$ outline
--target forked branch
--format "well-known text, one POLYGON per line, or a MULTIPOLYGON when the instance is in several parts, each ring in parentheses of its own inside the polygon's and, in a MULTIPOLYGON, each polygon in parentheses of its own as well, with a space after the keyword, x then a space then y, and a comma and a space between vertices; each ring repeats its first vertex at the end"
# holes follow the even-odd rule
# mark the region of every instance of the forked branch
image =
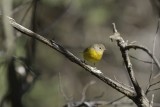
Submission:
POLYGON ((53 40, 49 40, 38 34, 28 29, 17 23, 16 22, 13 18, 9 17, 5 17, 9 20, 8 21, 11 25, 11 26, 22 33, 26 34, 26 35, 35 39, 43 43, 57 51, 63 55, 68 59, 74 63, 80 66, 104 82, 113 88, 125 95, 129 98, 132 99, 135 97, 136 93, 132 90, 115 81, 114 81, 108 77, 103 74, 102 71, 101 71, 96 68, 86 64, 87 63, 83 63, 85 62, 79 59, 79 58, 74 55, 69 51, 59 44, 53 40))
MULTIPOLYGON (((134 102, 135 102, 138 107, 149 107, 150 105, 150 104, 144 93, 144 92, 139 85, 135 77, 131 62, 129 57, 128 50, 132 48, 133 48, 133 46, 139 47, 135 45, 128 45, 128 42, 124 41, 123 39, 118 32, 116 28, 115 24, 113 24, 113 28, 114 34, 110 36, 111 41, 112 40, 115 40, 120 49, 126 67, 130 78, 134 88, 134 90, 128 88, 104 75, 101 71, 96 68, 89 65, 88 65, 81 60, 69 51, 55 41, 53 40, 49 40, 38 34, 28 29, 17 23, 16 22, 15 20, 9 17, 6 17, 11 25, 13 27, 22 33, 26 34, 26 35, 35 39, 43 43, 52 48, 60 53, 68 59, 74 63, 80 66, 104 82, 110 86, 123 94, 129 98, 134 102)), ((158 67, 160 65, 154 60, 158 67)), ((153 55, 151 54, 153 59, 154 59, 153 55)))
POLYGON ((139 83, 138 83, 133 70, 132 65, 132 64, 129 57, 128 50, 129 48, 127 47, 132 46, 128 44, 128 41, 124 41, 124 40, 121 36, 119 32, 118 32, 116 28, 115 23, 113 23, 113 28, 114 34, 110 36, 110 38, 112 41, 116 41, 118 46, 119 46, 122 56, 122 57, 124 61, 125 66, 127 70, 131 81, 136 93, 136 97, 132 100, 137 104, 138 107, 149 107, 149 102, 146 96, 145 95, 144 91, 142 89, 139 85, 139 83))

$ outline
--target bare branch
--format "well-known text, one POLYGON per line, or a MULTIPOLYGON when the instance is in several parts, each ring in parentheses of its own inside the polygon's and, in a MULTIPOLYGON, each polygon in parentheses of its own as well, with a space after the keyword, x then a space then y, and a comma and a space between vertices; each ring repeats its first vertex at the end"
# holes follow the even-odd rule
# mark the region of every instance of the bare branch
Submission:
POLYGON ((33 0, 31 4, 30 2, 29 8, 28 6, 27 10, 25 10, 24 14, 20 21, 20 23, 21 25, 24 21, 26 17, 31 9, 33 5, 33 0))
MULTIPOLYGON (((151 69, 152 67, 149 78, 149 82, 148 87, 145 93, 147 94, 149 91, 147 90, 149 90, 152 85, 153 87, 153 84, 151 84, 151 81, 154 69, 154 65, 153 64, 154 64, 153 59, 152 57, 152 66, 151 69)), ((155 51, 156 39, 158 35, 159 26, 159 22, 160 20, 158 18, 158 23, 156 33, 154 37, 153 43, 153 47, 152 52, 153 56, 155 56, 155 51)), ((156 78, 160 75, 159 74, 154 77, 155 78, 156 78)))
POLYGON ((149 83, 145 92, 146 96, 150 90, 149 90, 151 86, 150 85, 149 83))
POLYGON ((112 101, 107 103, 107 105, 110 105, 116 102, 117 101, 121 100, 122 99, 126 97, 124 96, 122 96, 112 101))
POLYGON ((153 73, 153 59, 152 61, 152 69, 149 76, 149 81, 145 94, 147 95, 149 91, 149 90, 151 87, 151 80, 153 73))
POLYGON ((150 106, 148 107, 152 107, 153 106, 154 94, 152 94, 152 98, 150 104, 150 106))
POLYGON ((94 82, 96 81, 92 81, 88 83, 84 88, 82 92, 82 97, 81 102, 84 102, 86 98, 86 92, 89 87, 90 86, 96 83, 94 82))
MULTIPOLYGON (((160 63, 156 57, 152 54, 150 50, 145 47, 141 45, 134 45, 132 44, 125 47, 126 50, 135 49, 139 49, 144 51, 152 58, 159 70, 160 70, 160 63)), ((155 78, 157 78, 159 74, 154 77, 155 78)))
POLYGON ((151 87, 156 85, 160 83, 160 81, 158 81, 156 82, 151 84, 150 82, 146 90, 145 94, 149 94, 147 93, 150 92, 150 90, 149 90, 151 87))
POLYGON ((21 10, 24 10, 22 9, 26 7, 24 6, 28 4, 32 1, 28 0, 23 1, 20 5, 20 6, 15 7, 11 14, 12 15, 13 15, 21 10))
MULTIPOLYGON (((141 107, 148 106, 149 104, 149 102, 144 93, 144 92, 139 85, 135 77, 135 76, 132 66, 129 56, 128 51, 131 48, 127 48, 130 46, 134 46, 132 44, 128 45, 128 41, 125 42, 121 36, 119 32, 117 32, 117 30, 115 26, 115 24, 113 24, 114 34, 110 36, 110 38, 113 42, 113 40, 116 41, 118 46, 119 46, 122 56, 122 57, 124 61, 125 67, 126 67, 130 78, 132 83, 137 95, 133 100, 137 105, 137 106, 141 107)), ((137 44, 136 46, 138 47, 137 44)))
POLYGON ((60 71, 58 77, 59 75, 59 86, 60 92, 61 92, 63 96, 66 101, 71 101, 72 99, 72 97, 70 98, 66 95, 63 89, 61 76, 61 75, 60 71))
POLYGON ((86 107, 96 107, 100 105, 102 106, 105 105, 116 105, 119 103, 115 103, 118 101, 126 97, 124 96, 121 97, 116 99, 110 102, 104 101, 86 101, 82 102, 80 101, 74 102, 70 102, 64 105, 64 107, 83 107, 81 106, 86 107))
POLYGON ((159 16, 158 20, 156 32, 157 35, 159 30, 160 24, 160 18, 159 16))
POLYGON ((100 94, 93 97, 93 99, 98 99, 102 97, 103 97, 104 93, 105 92, 101 92, 100 94))
MULTIPOLYGON (((156 40, 158 35, 160 20, 160 18, 158 18, 157 28, 155 36, 153 42, 153 47, 152 54, 155 55, 156 40)), ((157 78, 160 74, 160 73, 158 74, 153 78, 157 78)), ((152 65, 152 73, 153 71, 153 63, 152 65)), ((153 62, 153 61, 152 60, 152 62, 153 62)))
POLYGON ((112 23, 113 27, 113 32, 116 33, 118 32, 116 28, 115 23, 112 23))
POLYGON ((124 83, 119 81, 116 77, 117 76, 114 76, 115 80, 119 83, 129 88, 134 89, 133 87, 128 85, 124 83))
MULTIPOLYGON (((129 55, 130 57, 134 59, 145 63, 152 64, 152 62, 151 61, 147 61, 143 60, 131 55, 129 55)), ((155 64, 154 61, 153 64, 155 64)))
POLYGON ((51 41, 36 33, 26 28, 15 22, 15 20, 9 17, 5 17, 8 18, 9 23, 16 29, 21 32, 45 44, 54 49, 63 55, 72 62, 75 63, 83 68, 87 71, 89 72, 107 84, 118 91, 125 95, 131 99, 133 99, 135 97, 135 93, 134 91, 129 89, 126 87, 125 87, 109 78, 105 76, 104 75, 102 72, 94 67, 92 67, 86 64, 81 60, 75 56, 69 51, 67 50, 59 44, 53 40, 51 41))
POLYGON ((160 81, 156 82, 150 85, 151 86, 152 86, 156 85, 160 83, 160 81))
POLYGON ((150 89, 149 92, 151 91, 155 91, 160 90, 160 88, 156 88, 154 89, 150 89))
POLYGON ((114 35, 112 35, 111 34, 110 39, 113 40, 117 41, 117 44, 120 48, 120 50, 122 54, 123 59, 129 75, 135 90, 136 90, 137 94, 140 94, 141 93, 141 89, 135 77, 131 62, 130 61, 128 52, 126 50, 127 45, 128 47, 127 41, 126 43, 117 31, 115 27, 115 24, 113 24, 113 29, 115 29, 114 35))

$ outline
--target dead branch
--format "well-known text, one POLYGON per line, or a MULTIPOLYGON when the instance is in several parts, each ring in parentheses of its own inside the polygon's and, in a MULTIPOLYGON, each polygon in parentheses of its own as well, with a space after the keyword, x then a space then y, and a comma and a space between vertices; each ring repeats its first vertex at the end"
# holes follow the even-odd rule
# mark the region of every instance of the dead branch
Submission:
POLYGON ((158 81, 154 83, 149 83, 145 93, 146 95, 150 92, 155 90, 156 89, 152 90, 150 89, 151 87, 156 85, 160 83, 160 81, 158 81))
POLYGON ((152 53, 149 49, 144 46, 140 45, 135 45, 131 44, 125 47, 126 50, 135 49, 139 49, 145 52, 152 58, 159 70, 160 70, 160 62, 158 60, 152 53))
MULTIPOLYGON (((160 70, 160 64, 156 58, 156 57, 152 55, 149 50, 141 46, 137 45, 129 44, 128 46, 128 42, 125 42, 118 32, 116 28, 115 24, 113 24, 114 35, 111 35, 110 38, 111 40, 115 40, 120 48, 121 53, 130 78, 132 83, 135 90, 135 92, 132 90, 113 80, 104 75, 101 71, 96 68, 89 65, 88 65, 81 60, 77 57, 75 56, 69 51, 59 44, 53 40, 51 40, 51 41, 36 33, 26 28, 15 22, 15 20, 9 17, 6 17, 11 25, 11 26, 22 33, 26 34, 26 35, 35 39, 45 44, 54 49, 63 55, 72 62, 80 66, 107 84, 118 91, 125 95, 129 98, 139 107, 149 107, 149 102, 144 93, 144 92, 139 85, 135 77, 131 62, 130 61, 129 55, 128 52, 129 49, 140 49, 144 51, 149 54, 150 57, 154 60, 156 64, 159 68, 160 70)), ((92 104, 94 103, 89 103, 92 104)), ((83 104, 85 104, 84 102, 83 104)), ((88 102, 87 103, 88 105, 88 102)))
POLYGON ((125 95, 114 100, 109 102, 105 101, 101 101, 97 100, 87 101, 86 98, 86 92, 89 87, 90 86, 94 84, 95 82, 96 81, 91 81, 91 82, 87 84, 84 88, 82 92, 82 97, 80 101, 76 101, 72 102, 74 101, 69 101, 68 103, 63 106, 66 107, 84 107, 82 106, 87 107, 98 107, 99 105, 103 106, 104 105, 119 105, 122 104, 117 102, 126 97, 125 95))
MULTIPOLYGON (((131 55, 129 55, 130 57, 131 58, 144 63, 152 64, 152 62, 150 61, 143 60, 131 55)), ((155 64, 154 61, 153 64, 155 64)))
POLYGON ((95 81, 90 81, 84 88, 82 92, 82 95, 81 102, 84 102, 86 98, 86 94, 87 90, 89 87, 90 86, 96 83, 95 81))
POLYGON ((5 17, 9 20, 8 21, 11 25, 11 26, 22 33, 26 34, 26 35, 35 39, 45 44, 54 49, 63 55, 72 62, 80 66, 104 82, 113 88, 125 95, 129 98, 132 99, 135 97, 136 93, 132 90, 126 87, 125 87, 117 82, 115 81, 114 81, 108 77, 103 75, 102 71, 101 71, 96 68, 86 64, 87 63, 83 63, 85 62, 79 59, 79 58, 74 55, 69 51, 59 44, 53 40, 49 40, 38 34, 28 29, 17 23, 16 22, 13 18, 9 17, 5 17))
MULTIPOLYGON (((124 60, 125 66, 127 70, 132 83, 136 93, 136 97, 132 99, 137 105, 139 107, 149 107, 149 102, 146 96, 145 95, 144 91, 142 89, 139 85, 136 78, 135 77, 134 70, 133 72, 132 64, 129 57, 128 50, 132 48, 135 48, 131 46, 141 47, 137 45, 128 44, 128 42, 123 40, 123 39, 120 34, 117 30, 114 22, 113 24, 113 28, 114 34, 110 36, 110 38, 112 41, 116 41, 118 46, 119 46, 122 56, 123 60, 124 60)), ((142 48, 142 46, 140 49, 144 50, 147 48, 142 48)), ((151 58, 155 57, 151 54, 149 55, 153 57, 151 58)), ((158 61, 157 63, 159 64, 158 61)))
POLYGON ((153 106, 154 94, 152 94, 152 98, 150 103, 150 107, 152 107, 153 106))

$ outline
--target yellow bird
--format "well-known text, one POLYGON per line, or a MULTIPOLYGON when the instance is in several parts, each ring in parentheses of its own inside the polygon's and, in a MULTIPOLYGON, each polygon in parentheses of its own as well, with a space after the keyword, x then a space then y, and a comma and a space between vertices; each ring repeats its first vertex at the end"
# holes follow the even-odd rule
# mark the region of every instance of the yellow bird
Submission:
POLYGON ((95 62, 96 63, 101 60, 102 57, 104 52, 106 49, 104 45, 102 44, 94 44, 84 50, 83 52, 83 56, 84 60, 89 62, 94 63, 95 66, 95 62))

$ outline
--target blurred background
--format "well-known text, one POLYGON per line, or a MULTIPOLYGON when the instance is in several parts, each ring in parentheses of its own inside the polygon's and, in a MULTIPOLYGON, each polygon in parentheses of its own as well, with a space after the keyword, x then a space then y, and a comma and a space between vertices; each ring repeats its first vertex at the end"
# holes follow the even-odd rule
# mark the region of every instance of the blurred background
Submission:
MULTIPOLYGON (((102 43, 106 46, 107 50, 104 55, 102 61, 96 64, 96 67, 101 70, 105 75, 114 80, 117 80, 127 85, 131 85, 129 78, 122 59, 120 51, 115 42, 110 41, 109 36, 113 34, 112 27, 112 23, 115 22, 118 30, 121 34, 123 38, 129 42, 136 41, 136 44, 141 44, 147 47, 151 50, 153 49, 153 40, 155 35, 158 19, 149 0, 1 0, 0 3, 1 14, 4 14, 14 18, 16 22, 41 35, 48 39, 52 39, 59 43, 78 57, 83 60, 81 52, 87 47, 95 43, 102 43)), ((62 55, 44 44, 33 39, 17 31, 11 27, 3 16, 1 16, 0 25, 1 23, 0 30, 0 99, 3 107, 57 107, 61 107, 70 101, 80 101, 82 97, 82 92, 85 86, 91 81, 95 81, 96 83, 89 87, 86 93, 86 100, 97 100, 110 102, 111 101, 122 96, 122 94, 118 92, 78 66, 70 61, 62 55), (67 100, 64 96, 68 96, 67 100)), ((151 70, 151 64, 145 63, 131 58, 136 77, 141 87, 142 87, 145 91, 149 82, 149 77, 151 70)), ((145 61, 151 61, 150 57, 142 51, 138 50, 131 50, 129 54, 145 61)), ((158 35, 156 42, 155 54, 158 60, 160 56, 159 48, 160 44, 158 35)), ((160 96, 158 89, 157 91, 151 92, 147 95, 150 101, 152 93, 155 93, 155 97, 154 101, 158 103, 160 96)), ((155 65, 153 75, 158 73, 157 67, 155 65)), ((122 107, 134 106, 136 105, 118 105, 122 107)), ((159 81, 159 78, 157 78, 151 82, 159 81)), ((123 101, 128 102, 128 98, 124 98, 123 101)), ((107 105, 107 107, 113 107, 113 105, 107 105)), ((158 83, 155 87, 159 87, 158 83)))

